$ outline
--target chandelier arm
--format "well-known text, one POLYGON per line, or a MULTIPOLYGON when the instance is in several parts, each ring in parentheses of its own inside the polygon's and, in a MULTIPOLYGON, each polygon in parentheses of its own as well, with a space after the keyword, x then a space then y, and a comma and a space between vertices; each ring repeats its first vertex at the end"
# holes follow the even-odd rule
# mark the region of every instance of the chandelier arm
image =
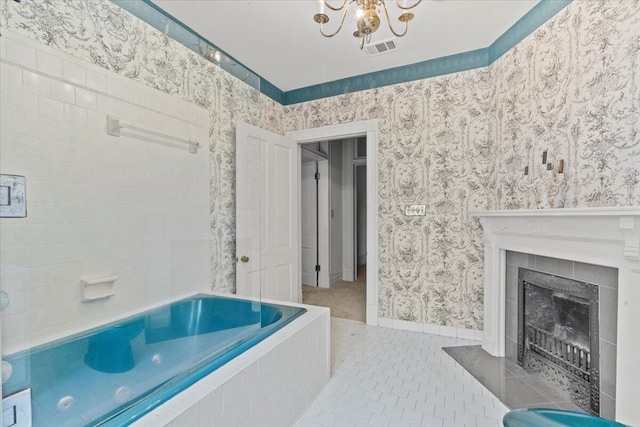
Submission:
POLYGON ((396 32, 392 25, 387 7, 384 1, 382 3, 385 13, 387 19, 387 23, 390 30, 395 36, 400 37, 404 36, 407 32, 408 28, 408 22, 409 21, 405 22, 405 27, 403 32, 401 33, 396 32))
POLYGON ((343 26, 346 16, 351 4, 355 2, 357 0, 345 0, 345 3, 349 2, 348 3, 344 9, 340 22, 339 26, 335 32, 331 34, 325 33, 323 30, 323 26, 324 25, 320 24, 320 31, 323 36, 328 38, 334 36, 339 33, 343 26))
POLYGON ((328 4, 326 0, 323 0, 324 5, 331 10, 335 11, 339 11, 343 9, 349 0, 344 0, 341 6, 337 7, 331 6, 333 5, 328 4))
POLYGON ((416 0, 418 1, 414 4, 410 6, 402 6, 399 1, 400 0, 394 0, 395 3, 397 7, 403 10, 409 10, 414 8, 422 2, 422 0, 416 0))

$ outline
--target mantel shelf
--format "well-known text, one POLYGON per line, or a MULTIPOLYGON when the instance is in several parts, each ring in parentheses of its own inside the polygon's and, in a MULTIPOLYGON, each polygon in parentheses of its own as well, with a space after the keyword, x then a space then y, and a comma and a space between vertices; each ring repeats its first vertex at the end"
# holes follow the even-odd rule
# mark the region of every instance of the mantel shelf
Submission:
POLYGON ((607 207, 585 208, 536 209, 522 210, 478 210, 469 212, 471 216, 482 217, 556 217, 560 216, 564 217, 579 216, 640 216, 640 207, 632 206, 624 207, 607 207))

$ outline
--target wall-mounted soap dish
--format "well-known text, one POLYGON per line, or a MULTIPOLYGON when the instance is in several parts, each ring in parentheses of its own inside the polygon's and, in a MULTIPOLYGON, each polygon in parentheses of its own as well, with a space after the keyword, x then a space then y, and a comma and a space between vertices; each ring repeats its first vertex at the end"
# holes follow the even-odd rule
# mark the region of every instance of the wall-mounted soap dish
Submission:
POLYGON ((110 276, 101 278, 88 280, 81 280, 81 296, 82 302, 88 302, 106 298, 114 295, 114 284, 118 277, 116 276, 110 276))

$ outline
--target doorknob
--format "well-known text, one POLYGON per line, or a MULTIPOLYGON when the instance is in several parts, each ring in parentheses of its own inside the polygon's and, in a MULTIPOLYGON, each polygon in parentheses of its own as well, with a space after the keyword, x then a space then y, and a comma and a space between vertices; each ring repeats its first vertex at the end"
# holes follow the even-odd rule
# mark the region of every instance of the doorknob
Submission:
POLYGON ((242 256, 238 259, 237 257, 237 261, 238 260, 241 262, 245 263, 249 261, 249 257, 245 256, 242 256))

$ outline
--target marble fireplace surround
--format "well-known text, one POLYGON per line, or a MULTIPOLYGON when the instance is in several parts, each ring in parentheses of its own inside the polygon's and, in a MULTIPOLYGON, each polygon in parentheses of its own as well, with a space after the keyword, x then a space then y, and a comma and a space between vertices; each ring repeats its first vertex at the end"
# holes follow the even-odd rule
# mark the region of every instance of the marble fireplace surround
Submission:
POLYGON ((479 218, 484 230, 484 334, 482 342, 483 349, 494 356, 505 357, 505 308, 506 250, 616 268, 618 269, 618 298, 616 376, 616 420, 627 424, 640 425, 640 407, 637 403, 637 389, 640 382, 640 370, 637 365, 640 358, 640 207, 608 207, 604 208, 580 208, 506 211, 476 211, 469 213, 479 218))

